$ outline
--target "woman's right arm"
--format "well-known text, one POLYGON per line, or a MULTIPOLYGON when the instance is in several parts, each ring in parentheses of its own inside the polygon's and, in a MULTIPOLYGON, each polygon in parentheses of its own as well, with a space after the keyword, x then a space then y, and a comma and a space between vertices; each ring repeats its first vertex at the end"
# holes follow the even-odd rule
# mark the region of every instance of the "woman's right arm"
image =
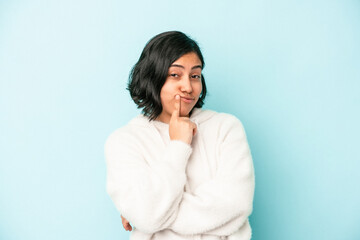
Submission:
POLYGON ((107 191, 119 212, 136 228, 144 232, 153 233, 166 228, 173 222, 178 213, 178 207, 183 195, 183 191, 186 181, 185 167, 192 151, 191 146, 181 141, 172 140, 159 159, 151 159, 152 163, 150 166, 145 159, 144 153, 140 152, 139 144, 133 136, 121 130, 121 129, 110 135, 105 144, 105 154, 107 166, 107 191))

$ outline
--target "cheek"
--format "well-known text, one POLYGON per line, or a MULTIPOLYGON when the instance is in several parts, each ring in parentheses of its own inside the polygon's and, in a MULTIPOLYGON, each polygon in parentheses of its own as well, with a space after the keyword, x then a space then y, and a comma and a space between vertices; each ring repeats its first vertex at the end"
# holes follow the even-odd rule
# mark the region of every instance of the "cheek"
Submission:
POLYGON ((170 89, 169 89, 165 87, 163 87, 161 91, 160 96, 162 100, 162 102, 166 102, 169 98, 171 92, 170 89))
POLYGON ((169 104, 170 101, 171 103, 172 97, 172 92, 170 88, 169 90, 169 87, 165 85, 164 85, 162 89, 161 90, 160 95, 162 106, 163 108, 167 109, 169 104))
POLYGON ((201 82, 197 84, 192 88, 196 91, 197 98, 198 97, 199 97, 202 91, 202 83, 201 82))

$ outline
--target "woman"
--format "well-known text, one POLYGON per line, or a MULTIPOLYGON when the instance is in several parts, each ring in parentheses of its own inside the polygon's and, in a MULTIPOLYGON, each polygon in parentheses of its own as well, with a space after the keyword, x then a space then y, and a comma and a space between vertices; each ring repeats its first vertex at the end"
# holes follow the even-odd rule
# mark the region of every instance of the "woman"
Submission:
POLYGON ((196 42, 181 32, 173 31, 159 34, 148 42, 130 74, 128 89, 134 101, 144 112, 133 119, 125 126, 113 132, 108 138, 105 144, 105 151, 107 166, 107 190, 117 208, 121 214, 125 229, 132 230, 130 223, 134 226, 131 236, 132 240, 146 240, 155 239, 159 240, 196 239, 212 240, 219 239, 251 239, 251 230, 248 219, 251 213, 254 191, 254 172, 252 160, 244 129, 240 121, 232 115, 202 109, 206 93, 205 79, 201 72, 204 67, 204 59, 196 42))

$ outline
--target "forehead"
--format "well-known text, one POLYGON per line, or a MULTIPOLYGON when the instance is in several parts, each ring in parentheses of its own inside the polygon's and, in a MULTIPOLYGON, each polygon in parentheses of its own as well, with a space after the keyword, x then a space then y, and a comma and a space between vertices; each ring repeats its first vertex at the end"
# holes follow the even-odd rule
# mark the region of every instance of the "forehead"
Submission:
POLYGON ((181 56, 181 57, 174 61, 174 64, 179 63, 192 63, 196 64, 201 65, 201 61, 197 54, 194 52, 189 52, 191 53, 187 53, 181 56))
POLYGON ((185 54, 172 63, 173 64, 169 67, 184 68, 182 69, 189 68, 194 69, 196 68, 201 70, 202 69, 202 65, 201 61, 196 53, 192 52, 190 53, 185 54))

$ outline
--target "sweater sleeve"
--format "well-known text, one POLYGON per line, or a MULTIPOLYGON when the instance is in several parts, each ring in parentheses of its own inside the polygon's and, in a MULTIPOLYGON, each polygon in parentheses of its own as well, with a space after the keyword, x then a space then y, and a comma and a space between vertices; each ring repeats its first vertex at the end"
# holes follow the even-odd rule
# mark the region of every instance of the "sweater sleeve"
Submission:
POLYGON ((253 197, 255 184, 253 163, 245 132, 241 122, 233 116, 231 121, 224 131, 225 131, 220 140, 220 157, 217 170, 216 175, 213 179, 200 185, 191 193, 184 192, 177 217, 170 227, 174 231, 181 234, 208 234, 221 236, 230 235, 240 229, 243 224, 245 224, 252 211, 253 197))
POLYGON ((143 153, 141 153, 140 148, 134 140, 132 136, 124 136, 120 134, 113 134, 107 140, 105 144, 105 154, 107 166, 107 191, 119 212, 136 228, 145 233, 153 233, 166 228, 174 221, 178 212, 178 207, 183 194, 183 190, 186 180, 185 168, 192 150, 191 146, 180 141, 171 141, 159 159, 152 159, 152 164, 148 164, 143 153))

